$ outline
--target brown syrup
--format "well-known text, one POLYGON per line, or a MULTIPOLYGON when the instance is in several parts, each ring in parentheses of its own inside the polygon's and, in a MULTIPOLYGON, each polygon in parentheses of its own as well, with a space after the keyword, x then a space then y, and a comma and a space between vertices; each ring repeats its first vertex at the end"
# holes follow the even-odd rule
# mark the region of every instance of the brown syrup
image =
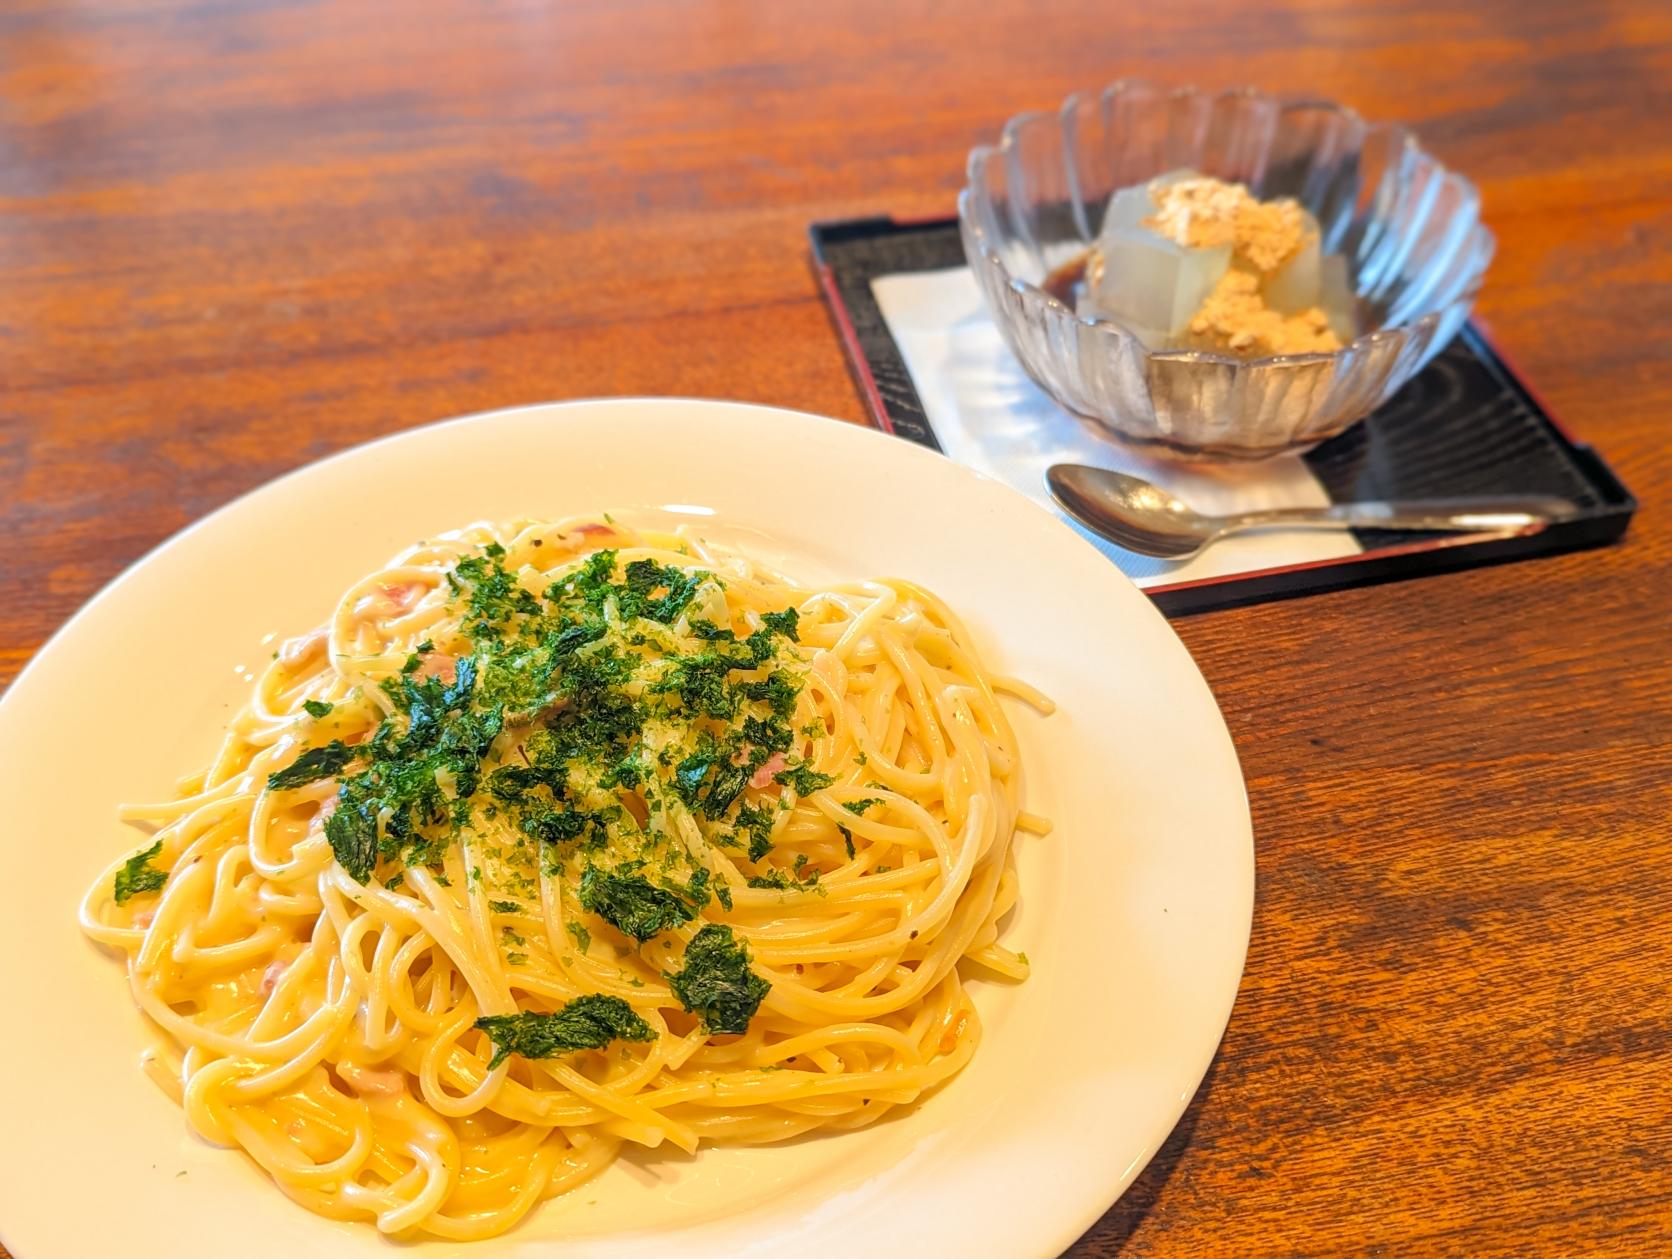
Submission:
POLYGON ((1088 250, 1051 271, 1045 278, 1041 286, 1043 290, 1063 303, 1072 311, 1077 310, 1080 297, 1087 291, 1086 274, 1091 255, 1088 250))

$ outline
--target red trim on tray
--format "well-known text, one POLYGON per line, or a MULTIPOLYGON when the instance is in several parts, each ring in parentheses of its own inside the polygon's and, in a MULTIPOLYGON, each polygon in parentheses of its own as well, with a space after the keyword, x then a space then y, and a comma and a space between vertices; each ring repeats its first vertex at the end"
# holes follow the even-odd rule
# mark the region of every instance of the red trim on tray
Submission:
POLYGON ((895 429, 873 375, 868 357, 865 353, 836 284, 832 268, 821 260, 815 260, 815 266, 828 309, 833 313, 846 355, 860 385, 863 397, 871 412, 876 427, 891 435, 895 435, 895 429))
POLYGON ((1354 556, 1328 558, 1261 569, 1256 569, 1168 584, 1140 587, 1146 595, 1194 589, 1316 569, 1340 568, 1358 563, 1398 556, 1418 554, 1516 537, 1529 536, 1543 531, 1547 526, 1542 524, 1513 532, 1494 531, 1456 534, 1427 541, 1401 544, 1362 551, 1354 556))
POLYGON ((1469 321, 1477 335, 1490 349, 1519 388, 1531 398, 1544 417, 1569 444, 1578 447, 1585 445, 1560 418, 1548 401, 1532 384, 1519 365, 1503 347, 1502 343, 1491 330, 1490 326, 1478 312, 1472 312, 1469 321))
POLYGON ((948 216, 943 213, 924 213, 926 214, 904 216, 890 215, 889 220, 894 226, 907 228, 929 226, 949 226, 957 222, 957 214, 948 216))

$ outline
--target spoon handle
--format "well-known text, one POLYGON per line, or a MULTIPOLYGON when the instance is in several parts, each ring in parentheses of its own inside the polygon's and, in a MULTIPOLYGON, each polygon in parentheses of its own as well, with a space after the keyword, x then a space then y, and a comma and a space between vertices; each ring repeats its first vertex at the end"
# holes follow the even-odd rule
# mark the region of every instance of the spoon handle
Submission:
POLYGON ((1576 510, 1571 503, 1553 496, 1477 496, 1449 499, 1371 501, 1340 503, 1325 507, 1285 508, 1239 513, 1224 520, 1227 531, 1266 527, 1376 528, 1402 530, 1460 531, 1521 530, 1572 517, 1576 510))

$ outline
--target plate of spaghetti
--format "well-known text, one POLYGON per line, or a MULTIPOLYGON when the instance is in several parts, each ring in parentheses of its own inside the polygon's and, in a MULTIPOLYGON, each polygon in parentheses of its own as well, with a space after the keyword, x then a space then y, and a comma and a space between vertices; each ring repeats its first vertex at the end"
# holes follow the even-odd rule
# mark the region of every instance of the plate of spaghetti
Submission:
POLYGON ((0 1240, 31 1259, 86 1255, 373 1254, 760 1255, 1056 1255, 1109 1207, 1175 1125, 1213 1056, 1239 982, 1252 908, 1252 841, 1242 782, 1224 722, 1183 647, 1143 596, 1071 531, 1013 492, 912 445, 820 418, 726 402, 619 400, 519 408, 416 429, 309 466, 227 506, 137 563, 65 626, 0 701, 5 829, 0 931, 9 995, 0 1095, 13 1137, 0 1151, 0 1240))

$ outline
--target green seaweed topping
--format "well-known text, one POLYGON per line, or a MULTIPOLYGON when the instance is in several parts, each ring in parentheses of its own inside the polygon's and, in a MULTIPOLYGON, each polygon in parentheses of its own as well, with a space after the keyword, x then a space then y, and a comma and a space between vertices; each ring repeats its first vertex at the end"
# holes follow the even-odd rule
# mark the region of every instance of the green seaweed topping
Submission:
POLYGON ((588 866, 579 882, 578 897, 583 909, 596 914, 618 930, 641 942, 664 930, 693 920, 696 910, 687 899, 672 891, 654 886, 639 874, 620 875, 608 873, 595 866, 588 866))
POLYGON ((117 904, 124 904, 135 895, 160 890, 168 877, 167 873, 149 864, 162 850, 163 842, 160 838, 150 847, 131 856, 114 875, 114 898, 117 904))
MULTIPOLYGON (((422 657, 436 646, 422 642, 400 671, 379 684, 388 715, 365 742, 311 750, 278 776, 277 786, 337 776, 337 801, 323 828, 334 854, 347 875, 364 884, 388 866, 427 866, 438 880, 450 845, 464 835, 472 845, 471 885, 525 899, 491 901, 496 913, 541 897, 536 878, 555 878, 584 910, 640 942, 687 923, 715 898, 729 908, 733 888, 713 878, 697 840, 747 851, 757 861, 770 850, 774 819, 789 799, 755 795, 751 783, 770 761, 800 756, 794 722, 806 668, 796 608, 767 612, 747 637, 692 612, 709 609, 724 583, 708 571, 600 550, 545 579, 542 591, 492 543, 453 565, 445 585, 469 651, 458 654, 450 678, 426 675, 422 657)), ((828 781, 802 764, 777 780, 805 794, 828 781)))
POLYGON ((356 749, 350 748, 338 739, 325 745, 306 749, 288 767, 268 775, 267 788, 275 790, 292 789, 321 779, 338 775, 357 754, 356 749))
POLYGON ((710 924, 700 929, 687 947, 681 972, 664 976, 686 1012, 699 1014, 707 1031, 718 1034, 745 1034, 752 1018, 772 986, 750 969, 747 946, 736 939, 730 926, 710 924))
POLYGON ((646 1042, 655 1039, 651 1027, 621 998, 600 994, 588 994, 571 1000, 555 1013, 523 1012, 513 1015, 489 1016, 477 1019, 473 1026, 489 1035, 496 1049, 489 1066, 491 1070, 513 1053, 529 1059, 551 1058, 587 1049, 603 1049, 616 1040, 646 1042))

